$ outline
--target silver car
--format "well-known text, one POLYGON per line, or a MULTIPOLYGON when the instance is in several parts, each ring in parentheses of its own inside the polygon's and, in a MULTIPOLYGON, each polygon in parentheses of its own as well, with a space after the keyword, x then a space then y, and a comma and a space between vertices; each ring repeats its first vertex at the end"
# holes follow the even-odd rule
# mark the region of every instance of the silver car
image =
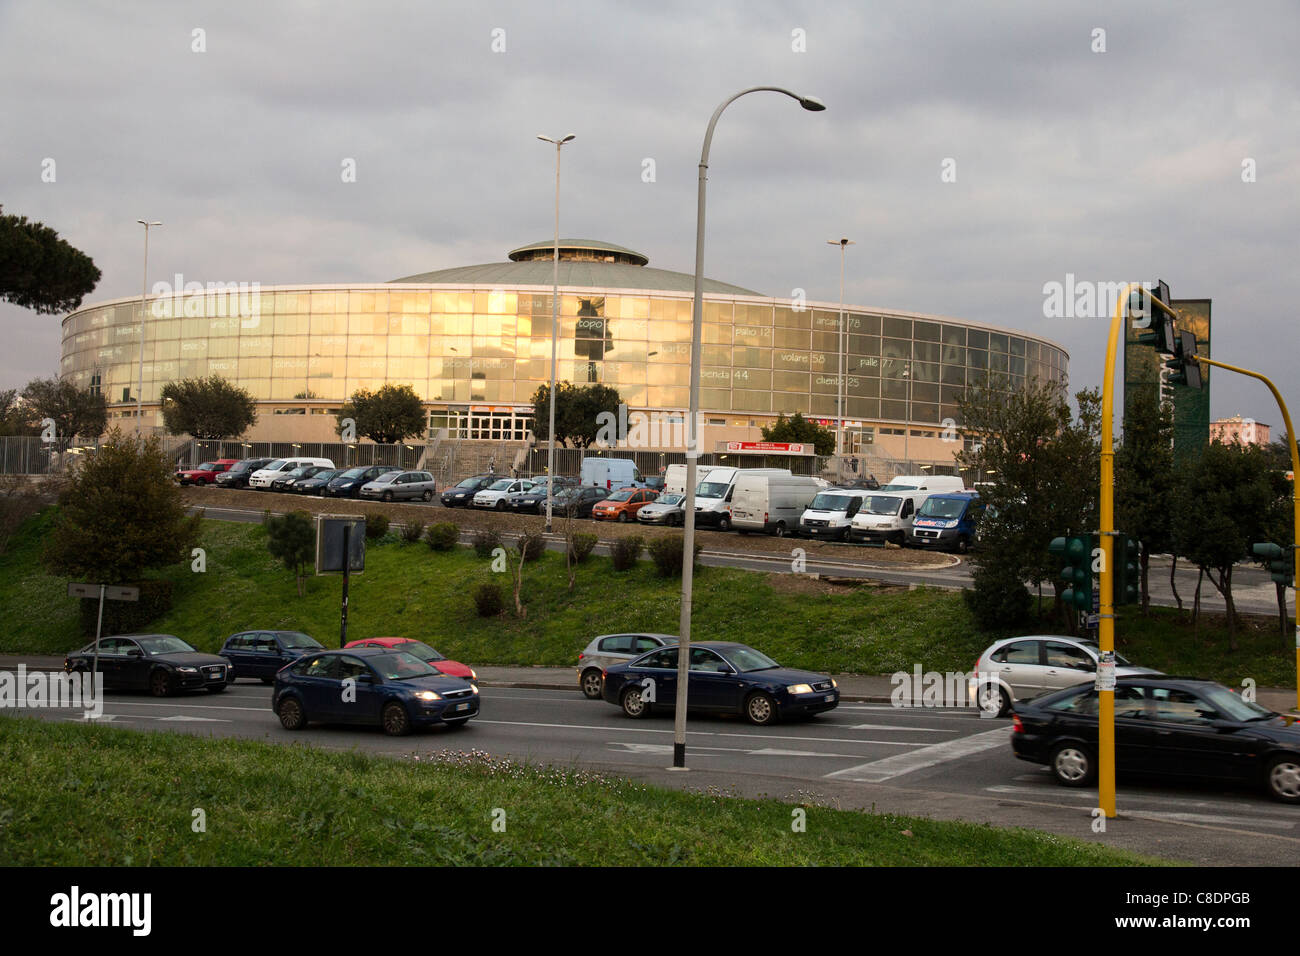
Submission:
POLYGON ((685 496, 677 493, 662 494, 656 501, 642 507, 637 513, 637 521, 645 524, 654 524, 671 526, 682 525, 684 521, 684 510, 685 496))
MULTIPOLYGON (((1100 651, 1096 643, 1080 639, 1057 635, 1031 635, 1000 640, 991 645, 978 657, 968 690, 982 709, 993 710, 992 694, 999 694, 998 717, 1010 712, 1013 701, 1031 698, 1078 684, 1095 678, 1100 651)), ((1116 652, 1116 676, 1157 675, 1159 671, 1134 665, 1116 652)))
POLYGON ((593 639, 578 658, 579 685, 585 697, 597 700, 602 699, 603 671, 609 665, 631 660, 644 653, 666 645, 677 644, 679 640, 678 636, 656 633, 625 633, 601 635, 593 639))
POLYGON ((373 480, 363 485, 360 491, 360 497, 389 501, 407 499, 420 499, 426 502, 432 500, 436 492, 435 480, 430 473, 422 471, 392 471, 380 475, 373 480))

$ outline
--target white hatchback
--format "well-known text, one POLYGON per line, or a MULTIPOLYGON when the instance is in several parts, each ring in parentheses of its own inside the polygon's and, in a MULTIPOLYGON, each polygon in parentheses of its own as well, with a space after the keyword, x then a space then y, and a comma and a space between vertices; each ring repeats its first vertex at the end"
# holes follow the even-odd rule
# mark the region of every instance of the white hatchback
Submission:
POLYGON ((528 479, 516 479, 504 478, 496 481, 475 494, 472 503, 475 508, 505 510, 508 506, 507 498, 511 495, 524 493, 532 489, 536 483, 528 479))

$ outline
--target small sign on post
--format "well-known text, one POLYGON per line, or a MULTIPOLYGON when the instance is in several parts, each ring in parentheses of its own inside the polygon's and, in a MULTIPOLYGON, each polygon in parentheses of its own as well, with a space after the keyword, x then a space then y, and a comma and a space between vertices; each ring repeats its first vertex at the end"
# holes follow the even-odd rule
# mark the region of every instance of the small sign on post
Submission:
POLYGON ((135 587, 109 586, 104 584, 74 583, 69 582, 68 587, 68 597, 85 598, 99 598, 99 603, 92 669, 92 681, 98 673, 98 663, 102 626, 104 600, 139 601, 139 589, 135 587))
POLYGON ((348 591, 350 574, 364 572, 365 554, 365 517, 349 515, 318 515, 317 531, 316 574, 341 573, 343 581, 341 610, 340 647, 345 647, 347 640, 348 591))

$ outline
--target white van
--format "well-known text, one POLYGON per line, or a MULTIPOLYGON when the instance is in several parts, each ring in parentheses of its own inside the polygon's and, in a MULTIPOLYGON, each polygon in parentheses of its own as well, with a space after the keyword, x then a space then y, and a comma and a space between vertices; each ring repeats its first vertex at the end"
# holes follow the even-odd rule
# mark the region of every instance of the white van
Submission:
POLYGON ((824 488, 824 483, 812 476, 792 475, 785 476, 761 474, 743 471, 736 478, 732 504, 732 524, 742 535, 752 531, 762 531, 780 537, 797 529, 800 518, 813 499, 824 488))
POLYGON ((894 492, 924 492, 928 494, 960 492, 965 490, 964 480, 958 476, 932 475, 918 475, 914 476, 895 476, 879 491, 887 493, 894 492))
POLYGON ((631 459, 596 457, 587 457, 582 459, 580 469, 580 481, 582 485, 602 488, 610 490, 628 486, 645 487, 644 478, 631 459))
POLYGON ((249 489, 267 490, 273 480, 281 475, 300 467, 315 466, 332 469, 336 466, 330 458, 287 458, 274 460, 263 468, 255 472, 249 477, 248 484, 249 489))
MULTIPOLYGON (((685 496, 686 491, 686 483, 687 465, 682 463, 667 465, 665 472, 663 494, 673 493, 685 496)), ((697 486, 714 466, 697 465, 696 472, 697 486)))
POLYGON ((743 469, 732 467, 713 467, 697 485, 695 495, 696 526, 714 526, 723 531, 729 530, 732 521, 731 508, 736 480, 739 475, 755 476, 791 477, 789 469, 743 469))
POLYGON ((864 489, 830 488, 817 493, 801 516, 798 529, 800 534, 818 538, 827 538, 846 541, 853 517, 857 514, 866 498, 877 493, 864 489))
POLYGON ((872 544, 890 542, 901 545, 908 543, 915 513, 930 493, 915 491, 899 491, 887 492, 883 490, 870 494, 852 520, 848 538, 853 541, 865 541, 872 544))

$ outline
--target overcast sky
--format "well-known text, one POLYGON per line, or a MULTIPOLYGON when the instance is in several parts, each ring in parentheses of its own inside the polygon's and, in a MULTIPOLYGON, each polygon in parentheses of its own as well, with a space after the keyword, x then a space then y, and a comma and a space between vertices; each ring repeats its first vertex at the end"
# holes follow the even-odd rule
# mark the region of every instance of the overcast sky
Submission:
MULTIPOLYGON (((143 217, 165 222, 150 239, 150 280, 369 283, 439 268, 503 260, 509 248, 552 235, 554 150, 535 134, 577 135, 564 149, 561 233, 622 243, 649 256, 652 267, 693 270, 696 164, 710 112, 727 96, 750 85, 782 85, 823 98, 829 110, 810 114, 780 95, 754 94, 730 106, 715 135, 710 171, 706 275, 783 298, 802 287, 810 299, 838 299, 839 253, 824 240, 849 236, 846 299, 853 304, 935 313, 1008 326, 1048 337, 1069 350, 1072 389, 1100 384, 1107 320, 1043 315, 1045 282, 1167 279, 1176 298, 1213 298, 1213 356, 1265 371, 1297 406, 1300 280, 1294 267, 1300 211, 1300 8, 1294 2, 654 3, 231 2, 0 0, 0 204, 46 224, 93 257, 104 276, 86 303, 140 293, 143 217), (356 182, 342 182, 344 160, 356 160, 356 182)), ((0 304, 7 345, 0 353, 0 389, 58 371, 61 319, 0 304)), ((1276 425, 1280 418, 1261 384, 1216 373, 1211 414, 1242 414, 1276 425)))

